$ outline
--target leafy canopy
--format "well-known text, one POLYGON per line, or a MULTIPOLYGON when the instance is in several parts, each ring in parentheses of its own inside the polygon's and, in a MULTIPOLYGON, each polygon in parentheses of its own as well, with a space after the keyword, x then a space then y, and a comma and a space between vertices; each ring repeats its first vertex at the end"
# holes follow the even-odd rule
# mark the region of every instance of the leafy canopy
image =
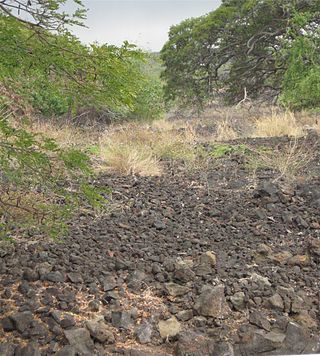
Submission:
POLYGON ((168 41, 160 52, 165 65, 163 76, 167 83, 165 90, 167 99, 173 100, 177 99, 184 104, 202 106, 216 96, 221 94, 228 103, 237 103, 242 99, 245 89, 251 99, 260 98, 270 99, 279 98, 286 105, 296 109, 320 106, 320 94, 317 84, 319 61, 319 36, 320 0, 224 0, 218 9, 202 17, 184 21, 170 29, 168 41), (299 72, 299 65, 304 67, 304 72, 299 72), (312 97, 307 100, 308 93, 312 97), (303 74, 307 73, 307 79, 303 74))
MULTIPOLYGON (((135 110, 135 105, 140 105, 144 98, 156 107, 161 99, 157 93, 162 90, 160 80, 148 75, 142 70, 146 55, 129 43, 125 43, 119 48, 114 46, 93 44, 89 46, 84 45, 75 37, 68 33, 55 34, 44 32, 34 35, 32 30, 13 18, 0 15, 0 30, 3 34, 0 38, 0 46, 3 50, 0 56, 0 81, 6 88, 22 97, 25 102, 33 107, 35 111, 47 116, 68 114, 71 118, 84 108, 95 108, 114 112, 124 116, 135 110), (150 90, 146 98, 143 89, 142 82, 146 83, 150 90)), ((143 103, 145 110, 147 105, 143 103)))
POLYGON ((0 236, 12 236, 15 232, 32 234, 45 231, 55 237, 61 236, 66 230, 68 222, 73 213, 88 207, 102 210, 106 205, 107 192, 90 184, 94 177, 89 157, 82 151, 74 148, 62 149, 55 141, 33 132, 16 117, 28 107, 30 112, 43 120, 51 116, 74 118, 84 109, 92 108, 120 116, 154 118, 160 115, 162 110, 162 85, 158 77, 146 72, 144 65, 148 59, 146 54, 127 42, 120 47, 94 44, 84 45, 68 31, 70 25, 81 25, 86 13, 80 0, 74 0, 75 10, 71 15, 62 11, 67 0, 0 0, 0 199, 0 236))

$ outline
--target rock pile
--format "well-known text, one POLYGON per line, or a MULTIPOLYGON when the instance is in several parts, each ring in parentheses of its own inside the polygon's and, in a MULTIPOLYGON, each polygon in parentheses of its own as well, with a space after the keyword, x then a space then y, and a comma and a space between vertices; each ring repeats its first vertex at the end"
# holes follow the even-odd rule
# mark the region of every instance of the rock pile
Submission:
POLYGON ((61 243, 40 241, 15 244, 1 243, 0 279, 0 356, 27 356, 50 355, 66 356, 87 355, 163 355, 222 356, 295 354, 320 352, 319 293, 320 273, 320 188, 319 179, 315 178, 289 189, 273 182, 273 173, 269 170, 258 172, 257 184, 253 189, 248 170, 242 161, 230 156, 219 167, 213 166, 204 180, 201 174, 175 168, 173 174, 155 178, 102 176, 100 183, 114 188, 114 202, 123 208, 97 220, 81 215, 72 228, 71 235, 61 243))

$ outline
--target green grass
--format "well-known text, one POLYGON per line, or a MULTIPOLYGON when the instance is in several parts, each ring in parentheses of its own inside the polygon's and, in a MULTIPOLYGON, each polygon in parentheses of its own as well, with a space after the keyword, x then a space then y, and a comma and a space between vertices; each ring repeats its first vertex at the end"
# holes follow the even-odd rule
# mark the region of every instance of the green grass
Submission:
POLYGON ((211 150, 209 154, 212 157, 216 158, 220 158, 234 154, 240 154, 245 155, 249 153, 250 151, 248 147, 246 145, 242 144, 238 145, 220 144, 216 144, 214 145, 213 145, 211 150))
POLYGON ((98 155, 99 155, 100 151, 100 147, 97 145, 91 145, 93 146, 89 146, 87 147, 87 151, 89 154, 98 155))

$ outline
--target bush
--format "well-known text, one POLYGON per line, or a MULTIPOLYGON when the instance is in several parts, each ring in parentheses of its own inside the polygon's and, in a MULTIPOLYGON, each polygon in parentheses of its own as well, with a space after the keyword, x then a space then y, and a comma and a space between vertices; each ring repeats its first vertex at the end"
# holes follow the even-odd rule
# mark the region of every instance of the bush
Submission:
POLYGON ((13 124, 11 114, 2 109, 0 113, 0 206, 1 237, 11 237, 18 231, 26 233, 46 233, 53 237, 62 237, 67 231, 67 221, 75 211, 82 206, 90 206, 95 209, 104 209, 106 201, 104 194, 107 192, 94 187, 88 183, 93 175, 90 165, 89 157, 82 152, 73 148, 61 149, 54 140, 32 132, 13 124))
POLYGON ((308 38, 302 36, 298 38, 291 44, 288 69, 285 73, 283 83, 283 90, 280 101, 293 110, 310 109, 320 108, 320 62, 318 53, 320 44, 318 37, 314 38, 308 38))
POLYGON ((46 117, 59 116, 67 113, 71 116, 76 116, 80 109, 91 107, 97 110, 112 112, 119 117, 131 117, 155 118, 160 115, 162 102, 162 88, 159 78, 159 73, 149 73, 146 68, 149 64, 147 55, 132 45, 126 42, 120 47, 108 45, 84 45, 74 36, 69 33, 54 33, 44 30, 36 34, 32 30, 13 18, 0 13, 0 46, 1 50, 0 61, 0 85, 18 95, 38 113, 46 117))
POLYGON ((164 110, 163 96, 162 89, 162 85, 159 79, 155 78, 150 78, 143 81, 142 82, 141 90, 138 93, 132 110, 131 117, 138 120, 149 121, 160 118, 164 110))

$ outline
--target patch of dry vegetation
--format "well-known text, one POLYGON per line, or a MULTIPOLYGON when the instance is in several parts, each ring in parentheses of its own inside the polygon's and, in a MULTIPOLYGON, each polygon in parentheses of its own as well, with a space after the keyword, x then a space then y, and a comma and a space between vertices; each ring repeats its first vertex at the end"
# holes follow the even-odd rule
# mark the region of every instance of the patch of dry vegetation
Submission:
POLYGON ((189 124, 195 126, 200 124, 210 129, 211 134, 205 138, 210 141, 226 141, 239 138, 254 137, 278 137, 282 136, 297 137, 305 136, 308 130, 314 130, 320 133, 320 117, 307 111, 303 112, 295 113, 288 111, 283 111, 280 107, 269 105, 253 105, 249 108, 242 106, 225 107, 218 103, 216 103, 207 108, 204 112, 197 117, 191 113, 186 113, 189 124))
POLYGON ((42 134, 53 139, 58 143, 60 147, 68 147, 72 146, 79 147, 84 147, 92 144, 97 141, 98 136, 98 132, 85 128, 77 127, 71 124, 65 123, 59 123, 48 120, 46 121, 42 121, 38 120, 31 123, 30 130, 31 132, 42 134))
MULTIPOLYGON (((320 123, 308 113, 294 114, 290 112, 281 112, 280 108, 268 107, 254 107, 249 109, 242 107, 217 107, 211 106, 199 118, 194 114, 187 114, 185 119, 174 117, 159 120, 148 123, 130 123, 122 125, 109 126, 104 132, 94 129, 78 127, 70 124, 60 124, 50 121, 40 121, 32 123, 31 130, 53 138, 63 147, 73 146, 85 148, 94 155, 98 170, 105 170, 124 175, 158 176, 162 174, 164 170, 163 160, 178 161, 193 169, 197 169, 206 161, 205 152, 199 148, 199 143, 208 143, 223 142, 246 137, 271 137, 288 136, 296 138, 307 134, 307 128, 320 131, 320 123)), ((287 157, 281 153, 274 152, 272 157, 265 153, 260 158, 268 165, 279 166, 279 171, 284 172, 289 171, 285 166, 290 164, 298 154, 293 153, 298 149, 297 145, 292 145, 296 148, 288 149, 287 157), (272 160, 279 163, 271 164, 272 160)))
POLYGON ((294 114, 290 112, 286 112, 282 113, 273 113, 272 115, 264 117, 257 119, 255 123, 254 128, 252 135, 254 137, 278 137, 282 136, 297 137, 303 136, 304 133, 303 126, 296 118, 294 114))
POLYGON ((108 142, 104 142, 100 147, 100 153, 102 158, 105 162, 106 167, 113 172, 124 175, 129 175, 154 176, 158 176, 162 174, 162 169, 158 159, 153 154, 153 153, 149 146, 137 145, 136 146, 132 143, 126 143, 114 141, 110 141, 108 142))
POLYGON ((233 140, 239 137, 238 133, 237 133, 232 124, 229 120, 225 119, 226 120, 223 120, 217 124, 217 130, 216 134, 214 138, 217 141, 226 141, 233 140))
MULTIPOLYGON (((163 171, 163 160, 183 161, 189 168, 200 168, 202 163, 206 161, 205 152, 199 148, 199 143, 208 143, 223 142, 246 137, 274 137, 287 136, 295 138, 301 137, 307 134, 306 126, 316 129, 317 121, 309 115, 298 116, 290 112, 282 112, 278 109, 269 108, 261 112, 254 110, 250 111, 235 107, 216 110, 210 109, 200 118, 190 116, 187 120, 173 118, 160 120, 147 124, 130 124, 112 127, 104 133, 100 139, 99 149, 100 155, 108 170, 121 174, 136 174, 144 176, 154 176, 161 175, 163 171)), ((270 166, 279 170, 281 176, 293 177, 300 168, 298 161, 300 155, 302 162, 308 162, 308 155, 301 151, 298 144, 293 144, 284 152, 263 153, 259 160, 270 166)))
POLYGON ((263 149, 258 150, 253 148, 249 148, 253 152, 253 156, 249 158, 249 166, 255 170, 259 168, 268 168, 278 173, 275 179, 275 181, 283 180, 289 183, 303 179, 303 180, 307 179, 310 172, 309 167, 315 156, 314 148, 310 147, 300 142, 294 137, 285 147, 274 149, 263 149))
POLYGON ((175 128, 171 123, 164 121, 160 121, 150 125, 145 125, 131 124, 110 129, 100 138, 99 149, 101 158, 105 161, 106 167, 111 171, 125 175, 134 174, 145 176, 154 176, 161 175, 162 170, 161 160, 166 159, 179 160, 191 162, 196 159, 194 132, 186 127, 180 130, 175 128))

